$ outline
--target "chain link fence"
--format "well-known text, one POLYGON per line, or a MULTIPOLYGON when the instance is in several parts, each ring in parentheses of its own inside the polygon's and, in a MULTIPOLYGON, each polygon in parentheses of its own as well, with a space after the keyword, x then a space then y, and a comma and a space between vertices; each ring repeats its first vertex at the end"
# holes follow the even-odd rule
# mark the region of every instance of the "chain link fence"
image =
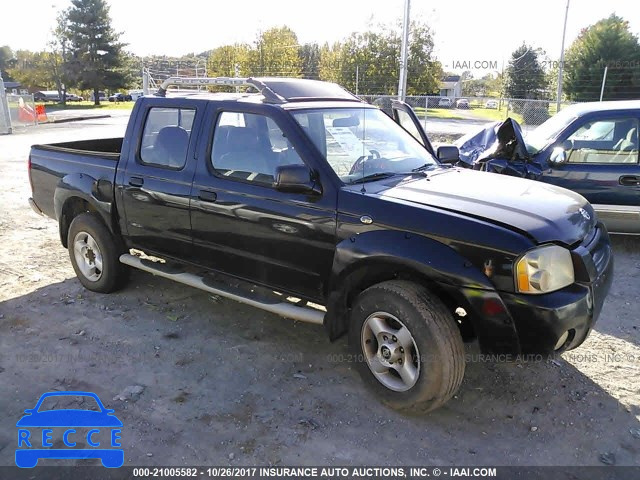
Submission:
POLYGON ((34 125, 38 125, 38 117, 36 105, 33 95, 29 94, 16 95, 10 93, 7 97, 7 103, 12 127, 21 127, 34 125))
MULTIPOLYGON (((510 117, 525 127, 530 128, 541 124, 557 112, 557 105, 555 101, 543 100, 480 97, 460 97, 456 98, 435 96, 407 96, 404 101, 412 107, 427 129, 430 120, 450 120, 474 123, 502 121, 510 117)), ((391 110, 391 102, 397 96, 381 95, 359 95, 362 99, 387 111, 391 110)), ((562 102, 561 107, 571 104, 568 102, 562 102)))
POLYGON ((0 135, 4 134, 8 134, 12 133, 12 129, 10 116, 7 102, 7 98, 5 89, 4 84, 0 76, 0 135))

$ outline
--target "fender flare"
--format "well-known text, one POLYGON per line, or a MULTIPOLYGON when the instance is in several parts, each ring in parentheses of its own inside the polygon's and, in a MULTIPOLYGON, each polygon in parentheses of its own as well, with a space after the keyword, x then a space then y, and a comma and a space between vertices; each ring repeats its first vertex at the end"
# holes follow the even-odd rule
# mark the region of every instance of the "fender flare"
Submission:
POLYGON ((365 270, 379 267, 391 272, 396 271, 412 274, 428 283, 451 285, 458 287, 495 292, 495 288, 486 276, 466 259, 451 247, 432 238, 407 232, 395 231, 370 231, 344 239, 337 245, 332 268, 327 297, 327 311, 324 324, 331 340, 335 340, 348 330, 349 301, 365 270))
POLYGON ((113 212, 113 183, 105 180, 98 180, 88 175, 80 173, 72 173, 61 178, 56 186, 54 193, 54 209, 56 218, 59 224, 59 230, 61 242, 66 246, 67 240, 64 234, 63 215, 64 209, 70 200, 76 199, 80 199, 91 205, 100 216, 107 227, 114 234, 118 234, 114 231, 112 218, 113 212))

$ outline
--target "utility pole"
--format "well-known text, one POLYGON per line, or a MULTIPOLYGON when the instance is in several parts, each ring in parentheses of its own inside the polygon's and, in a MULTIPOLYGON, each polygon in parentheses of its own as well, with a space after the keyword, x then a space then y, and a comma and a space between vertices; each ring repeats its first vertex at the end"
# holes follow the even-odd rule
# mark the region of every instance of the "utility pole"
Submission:
POLYGON ((606 81, 608 69, 608 65, 606 66, 605 67, 602 83, 600 97, 600 102, 602 102, 603 101, 603 97, 606 81))
POLYGON ((148 97, 149 93, 149 71, 148 69, 143 67, 142 74, 143 72, 143 95, 148 97))
POLYGON ((557 102, 556 112, 560 112, 560 108, 562 93, 562 85, 563 75, 565 43, 565 39, 567 22, 570 0, 567 0, 566 7, 564 23, 561 46, 561 51, 560 62, 558 71, 557 102))
POLYGON ((398 100, 404 101, 406 95, 407 75, 409 30, 410 20, 410 0, 405 0, 403 24, 403 31, 401 51, 400 67, 398 91, 398 100))
POLYGON ((355 91, 355 95, 358 96, 359 78, 359 65, 356 65, 356 74, 355 91))

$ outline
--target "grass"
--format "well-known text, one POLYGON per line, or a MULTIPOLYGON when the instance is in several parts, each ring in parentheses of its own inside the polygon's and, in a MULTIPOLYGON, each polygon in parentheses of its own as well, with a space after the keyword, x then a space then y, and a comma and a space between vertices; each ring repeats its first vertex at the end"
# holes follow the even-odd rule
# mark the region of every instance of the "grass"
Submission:
POLYGON ((500 110, 496 109, 488 109, 483 107, 481 108, 473 108, 468 112, 473 116, 483 120, 492 121, 501 121, 506 120, 507 116, 512 118, 522 125, 523 121, 523 116, 510 110, 507 115, 506 107, 500 110))
POLYGON ((431 117, 431 118, 435 117, 437 118, 450 119, 463 120, 466 118, 456 113, 455 109, 436 108, 432 108, 426 109, 423 107, 417 107, 413 109, 418 117, 424 117, 426 113, 427 118, 431 117))
POLYGON ((99 105, 95 106, 93 102, 89 101, 85 101, 81 102, 69 102, 65 105, 48 103, 38 103, 38 105, 45 105, 46 112, 50 112, 62 110, 131 110, 135 102, 112 102, 104 101, 99 105))
MULTIPOLYGON (((471 119, 486 120, 487 122, 496 121, 501 121, 505 120, 507 116, 505 106, 501 109, 488 109, 481 105, 472 105, 470 109, 466 109, 462 111, 453 108, 449 109, 445 108, 432 108, 426 109, 423 107, 414 107, 417 116, 422 118, 426 115, 427 118, 436 118, 458 120, 467 120, 471 119)), ((509 116, 522 124, 522 115, 509 111, 509 116)))

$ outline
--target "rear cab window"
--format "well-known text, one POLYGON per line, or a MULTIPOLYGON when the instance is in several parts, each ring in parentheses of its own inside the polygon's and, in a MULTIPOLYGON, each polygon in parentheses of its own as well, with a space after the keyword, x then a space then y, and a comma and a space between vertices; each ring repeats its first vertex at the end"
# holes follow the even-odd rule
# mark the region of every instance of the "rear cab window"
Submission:
POLYGON ((143 129, 143 134, 139 154, 139 159, 143 164, 170 169, 180 169, 185 166, 196 110, 191 108, 171 107, 151 107, 148 111, 143 129))

